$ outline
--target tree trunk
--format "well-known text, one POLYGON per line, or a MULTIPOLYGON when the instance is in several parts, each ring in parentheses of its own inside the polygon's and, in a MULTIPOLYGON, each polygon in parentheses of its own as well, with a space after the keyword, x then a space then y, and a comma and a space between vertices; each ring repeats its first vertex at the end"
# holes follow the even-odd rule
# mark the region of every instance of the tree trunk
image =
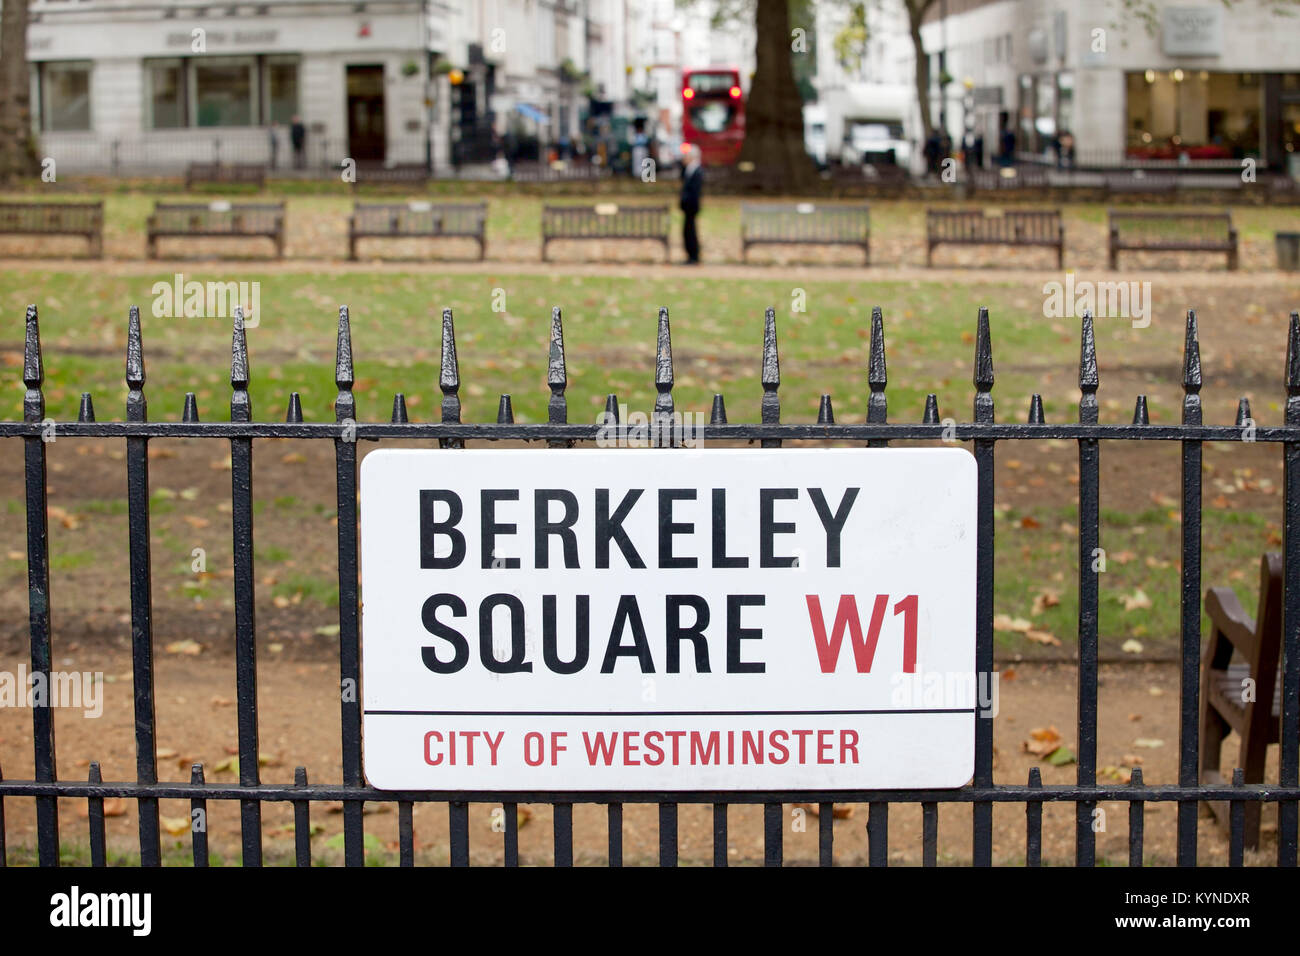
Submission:
POLYGON ((775 192, 804 190, 816 181, 815 167, 805 148, 801 98, 795 80, 792 65, 791 35, 787 0, 756 0, 756 71, 746 106, 746 132, 739 162, 753 164, 753 176, 763 190, 775 192))
POLYGON ((11 182, 14 178, 38 175, 39 168, 31 135, 31 122, 27 48, 28 0, 4 0, 0 14, 0 182, 11 182))

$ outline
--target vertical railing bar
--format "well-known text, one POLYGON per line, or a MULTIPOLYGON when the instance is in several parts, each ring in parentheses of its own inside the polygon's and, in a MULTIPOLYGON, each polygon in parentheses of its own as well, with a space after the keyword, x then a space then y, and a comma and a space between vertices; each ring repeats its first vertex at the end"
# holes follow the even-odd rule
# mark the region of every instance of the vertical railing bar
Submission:
MULTIPOLYGON (((1283 629, 1279 774, 1279 786, 1290 788, 1300 787, 1300 442, 1286 442, 1284 453, 1284 623, 1283 629)), ((1300 426, 1300 313, 1292 312, 1290 316, 1287 357, 1285 424, 1290 427, 1300 426)), ((1278 802, 1278 866, 1289 867, 1297 866, 1297 828, 1300 804, 1293 800, 1278 802)))
MULTIPOLYGON (((1026 867, 1041 867, 1042 832, 1042 816, 1043 806, 1041 801, 1026 800, 1026 867)), ((1041 774, 1038 767, 1031 767, 1028 776, 1028 787, 1036 789, 1041 788, 1041 774)))
POLYGON ((399 801, 398 806, 399 832, 399 866, 408 868, 414 866, 413 809, 414 804, 410 801, 399 801))
MULTIPOLYGON (((237 710, 240 785, 250 787, 258 786, 260 778, 254 587, 252 476, 252 438, 230 438, 232 462, 232 521, 234 566, 237 710)), ((242 306, 235 306, 232 343, 231 402, 231 422, 248 422, 252 420, 246 339, 242 306)), ((242 859, 245 866, 261 866, 261 824, 260 801, 251 798, 241 800, 242 859)))
MULTIPOLYGON (((106 867, 104 804, 103 796, 92 796, 87 798, 89 839, 92 867, 106 867)), ((89 768, 88 782, 92 784, 102 783, 102 778, 100 764, 96 761, 91 761, 89 768)))
MULTIPOLYGON (((556 307, 552 308, 549 344, 547 383, 551 393, 548 402, 548 424, 561 425, 567 423, 567 401, 565 393, 567 385, 567 373, 561 309, 556 307)), ((549 447, 569 447, 572 443, 562 439, 548 441, 549 447)))
POLYGON ((513 802, 503 802, 502 806, 505 819, 505 827, 503 841, 504 866, 509 867, 518 867, 519 863, 518 850, 518 804, 513 802))
POLYGON ((765 803, 764 808, 764 866, 769 867, 781 867, 783 863, 783 805, 779 803, 765 803))
MULTIPOLYGON (((1095 563, 1099 547, 1099 444, 1096 438, 1080 438, 1079 443, 1079 562, 1077 760, 1077 785, 1090 788, 1096 784, 1098 664, 1098 574, 1095 563)), ((1085 425, 1098 423, 1097 390, 1099 386, 1092 313, 1085 310, 1082 320, 1079 384, 1080 389, 1079 422, 1085 425)), ((1095 866, 1095 834, 1093 828, 1095 801, 1079 799, 1076 805, 1076 866, 1095 866)))
MULTIPOLYGON (((47 463, 44 433, 24 437, 24 460, 27 524, 30 654, 33 681, 41 674, 48 688, 51 677, 51 638, 47 495, 47 463)), ((43 374, 37 307, 29 304, 26 314, 23 382, 27 385, 24 400, 24 422, 41 423, 45 417, 45 402, 42 390, 43 374)), ((53 782, 57 780, 54 717, 51 699, 46 695, 33 702, 34 768, 36 782, 53 782)), ((59 830, 57 797, 49 796, 36 797, 38 861, 41 866, 59 866, 59 830)))
POLYGON ((677 866, 678 850, 677 827, 677 804, 673 802, 659 802, 659 859, 661 867, 673 867, 677 866))
POLYGON ((1129 782, 1137 793, 1129 802, 1129 867, 1136 868, 1143 866, 1144 842, 1144 818, 1145 811, 1144 800, 1141 793, 1144 788, 1144 782, 1141 768, 1134 767, 1129 782))
MULTIPOLYGON (((157 783, 155 696, 153 656, 148 440, 144 437, 127 437, 126 444, 131 620, 137 782, 146 785, 157 783)), ((129 309, 126 368, 127 397, 126 416, 128 422, 147 422, 147 403, 143 389, 145 379, 139 307, 133 306, 129 309)), ((138 822, 142 866, 161 866, 161 857, 158 801, 155 797, 143 796, 138 799, 138 822)))
MULTIPOLYGON (((202 797, 193 797, 190 802, 191 836, 193 867, 204 868, 209 865, 209 859, 207 833, 208 829, 207 818, 207 800, 202 797)), ((193 763, 191 770, 191 785, 202 787, 205 783, 205 777, 202 763, 193 763)))
POLYGON ((621 867, 623 863, 622 841, 623 807, 622 803, 610 803, 607 808, 608 848, 608 866, 613 867, 621 867))
POLYGON ((871 801, 868 806, 868 855, 869 867, 888 867, 888 814, 889 804, 885 801, 871 801))
POLYGON ((567 803, 554 803, 553 821, 554 863, 555 867, 573 867, 572 831, 572 822, 573 804, 567 803))
MULTIPOLYGON (((2 792, 0 792, 0 868, 7 868, 7 857, 4 803, 4 797, 2 792)), ((0 767, 0 782, 3 782, 3 771, 0 767)))
POLYGON ((714 803, 712 809, 713 855, 713 867, 729 867, 728 814, 728 803, 714 803))
MULTIPOLYGON (((974 445, 977 473, 976 644, 976 677, 993 674, 994 513, 995 441, 988 439, 976 439, 974 445)), ((980 307, 978 312, 973 381, 976 390, 973 413, 975 423, 992 423, 994 419, 994 403, 991 393, 994 383, 991 339, 987 307, 980 307)), ((975 787, 986 788, 993 786, 993 721, 976 718, 975 723, 975 764, 973 783, 975 787)), ((973 805, 972 840, 974 866, 990 866, 992 858, 992 803, 978 802, 973 805)))
MULTIPOLYGON (((311 842, 310 801, 306 799, 293 800, 295 849, 295 865, 300 868, 311 867, 311 842)), ((305 766, 297 766, 295 770, 295 786, 301 788, 308 787, 308 775, 305 766)))
POLYGON ((834 819, 834 804, 829 802, 821 802, 818 809, 819 845, 819 867, 833 867, 834 819))
MULTIPOLYGON (((453 313, 451 309, 443 309, 442 322, 440 388, 443 393, 441 409, 441 419, 443 423, 459 423, 461 418, 461 405, 458 393, 460 385, 453 313)), ((439 441, 441 448, 463 448, 463 440, 456 438, 444 438, 439 441)))
POLYGON ((922 807, 922 821, 923 867, 933 867, 937 865, 938 815, 938 804, 934 802, 923 802, 922 807))
MULTIPOLYGON (((1245 801, 1230 798, 1230 834, 1229 867, 1242 867, 1244 859, 1245 801)), ((1244 784, 1244 769, 1239 767, 1233 770, 1232 785, 1241 788, 1244 784)))
POLYGON ((469 867, 469 804, 464 801, 451 801, 448 806, 449 818, 450 848, 450 866, 455 867, 469 867))
MULTIPOLYGON (((339 603, 338 607, 341 740, 344 786, 358 788, 363 785, 361 751, 360 647, 358 615, 357 468, 357 446, 355 438, 356 404, 352 388, 355 378, 350 330, 350 309, 344 304, 338 311, 335 378, 337 393, 334 405, 336 422, 341 428, 340 436, 335 439, 339 603)), ((345 866, 364 866, 364 803, 346 799, 342 805, 345 866)))
MULTIPOLYGON (((1189 788, 1197 787, 1199 777, 1198 771, 1201 617, 1202 442, 1188 439, 1182 441, 1181 512, 1182 544, 1180 621, 1181 649, 1179 752, 1179 786, 1189 788)), ((1182 422, 1185 427, 1202 425, 1202 408, 1199 394, 1202 378, 1196 313, 1189 309, 1186 319, 1183 383, 1184 392, 1182 422)), ((1183 800, 1177 803, 1177 865, 1195 866, 1197 851, 1197 819, 1200 805, 1195 801, 1183 800)))
POLYGON ((655 380, 656 395, 651 418, 650 447, 675 447, 678 443, 672 433, 672 423, 675 406, 672 393, 675 377, 672 349, 669 309, 661 307, 658 311, 656 343, 656 357, 655 380), (669 433, 666 441, 664 434, 666 428, 669 433))

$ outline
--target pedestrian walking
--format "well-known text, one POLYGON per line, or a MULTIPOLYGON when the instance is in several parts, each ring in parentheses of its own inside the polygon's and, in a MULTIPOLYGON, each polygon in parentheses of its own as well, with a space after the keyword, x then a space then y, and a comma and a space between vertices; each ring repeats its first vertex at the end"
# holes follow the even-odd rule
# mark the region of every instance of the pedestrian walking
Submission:
POLYGON ((696 218, 700 209, 703 178, 700 146, 692 144, 689 148, 686 166, 683 171, 679 205, 684 216, 683 227, 683 243, 687 257, 686 264, 694 265, 699 263, 700 249, 696 226, 696 218))

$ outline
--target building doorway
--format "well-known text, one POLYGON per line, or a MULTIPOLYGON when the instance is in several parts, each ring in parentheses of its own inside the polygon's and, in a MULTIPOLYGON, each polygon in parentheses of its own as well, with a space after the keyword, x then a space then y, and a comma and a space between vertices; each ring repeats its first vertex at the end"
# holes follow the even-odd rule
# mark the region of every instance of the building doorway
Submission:
POLYGON ((383 64, 373 65, 350 65, 346 67, 347 91, 348 143, 350 157, 357 161, 384 161, 386 151, 384 71, 383 64))

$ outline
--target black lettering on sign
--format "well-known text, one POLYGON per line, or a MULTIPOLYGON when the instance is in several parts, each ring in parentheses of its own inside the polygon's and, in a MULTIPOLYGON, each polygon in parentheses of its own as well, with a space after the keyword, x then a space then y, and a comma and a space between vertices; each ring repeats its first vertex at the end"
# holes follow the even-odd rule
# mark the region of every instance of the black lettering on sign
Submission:
POLYGON ((526 654, 524 608, 521 600, 513 594, 491 594, 483 600, 479 607, 480 657, 484 667, 494 673, 532 672, 532 664, 523 660, 526 654), (493 611, 498 607, 508 608, 510 619, 510 656, 502 662, 495 657, 493 643, 493 611))
POLYGON ((793 556, 776 556, 774 538, 778 534, 793 534, 797 526, 792 522, 776 522, 775 517, 775 501, 798 498, 798 490, 794 488, 764 488, 759 491, 760 501, 760 568, 793 567, 797 565, 797 558, 793 556))
POLYGON ((681 500, 696 500, 696 489, 681 488, 677 489, 659 489, 658 541, 659 559, 659 568, 696 568, 699 562, 693 557, 678 557, 673 555, 673 536, 681 534, 691 534, 694 529, 694 523, 673 521, 673 502, 681 500))
POLYGON ((458 567, 465 557, 466 545, 464 534, 456 528, 463 514, 463 505, 458 495, 447 489, 420 490, 419 512, 420 530, 420 568, 425 569, 448 569, 458 567), (452 545, 450 555, 439 558, 436 553, 436 540, 439 535, 449 537, 452 545), (433 516, 434 504, 440 501, 446 503, 449 509, 448 517, 443 521, 435 521, 433 516))
POLYGON ((840 567, 841 553, 841 536, 843 528, 860 489, 855 486, 846 489, 839 507, 834 514, 831 513, 822 490, 818 488, 807 489, 826 532, 826 557, 827 567, 840 567))
POLYGON ((445 662, 439 659, 433 646, 421 647, 421 656, 426 667, 435 673, 448 674, 457 672, 466 665, 469 655, 468 642, 462 633, 436 620, 436 612, 439 607, 450 607, 453 617, 465 617, 467 612, 465 602, 455 594, 439 593, 428 598, 422 606, 421 617, 423 625, 428 632, 449 642, 454 650, 451 661, 445 662))
POLYGON ((535 554, 535 567, 540 568, 549 568, 549 537, 553 535, 561 538, 564 568, 579 568, 577 541, 576 535, 572 529, 578 518, 579 508, 576 496, 570 491, 562 489, 537 489, 534 494, 535 554), (551 522, 549 509, 551 501, 558 501, 564 505, 564 515, 559 521, 551 522))
POLYGON ((622 595, 619 600, 601 669, 601 673, 612 673, 618 657, 634 657, 638 659, 642 673, 654 673, 654 666, 639 606, 634 595, 622 595), (622 633, 629 624, 633 643, 629 646, 622 645, 622 633))
POLYGON ((712 567, 717 568, 741 568, 749 566, 749 558, 741 556, 728 556, 726 552, 726 489, 716 487, 712 492, 712 567))
POLYGON ((500 523, 496 521, 495 506, 498 501, 518 501, 520 492, 516 489, 483 489, 480 494, 481 502, 481 566, 485 569, 496 567, 520 568, 520 558, 495 558, 495 539, 497 535, 514 535, 518 527, 512 523, 500 523))
POLYGON ((765 673, 765 666, 764 662, 747 662, 741 660, 741 641, 761 639, 763 635, 761 628, 746 628, 741 626, 741 613, 743 608, 749 606, 763 606, 765 602, 765 595, 727 595, 727 673, 765 673))
POLYGON ((667 595, 665 599, 665 626, 667 657, 667 673, 680 673, 680 643, 684 640, 690 640, 694 651, 696 673, 709 673, 708 647, 704 632, 709 623, 710 613, 707 601, 699 595, 683 594, 679 595, 667 595), (694 613, 694 622, 686 627, 681 622, 681 612, 683 607, 691 607, 694 613))
POLYGON ((598 488, 596 493, 595 547, 597 568, 609 568, 609 547, 611 540, 617 544, 630 568, 644 569, 645 565, 622 526, 631 509, 643 493, 644 489, 630 489, 614 513, 610 514, 610 491, 606 488, 598 488))
POLYGON ((556 595, 543 595, 543 656, 546 667, 556 674, 575 674, 587 665, 589 654, 590 610, 590 595, 578 594, 575 599, 575 648, 573 660, 567 662, 560 659, 557 644, 556 595))

